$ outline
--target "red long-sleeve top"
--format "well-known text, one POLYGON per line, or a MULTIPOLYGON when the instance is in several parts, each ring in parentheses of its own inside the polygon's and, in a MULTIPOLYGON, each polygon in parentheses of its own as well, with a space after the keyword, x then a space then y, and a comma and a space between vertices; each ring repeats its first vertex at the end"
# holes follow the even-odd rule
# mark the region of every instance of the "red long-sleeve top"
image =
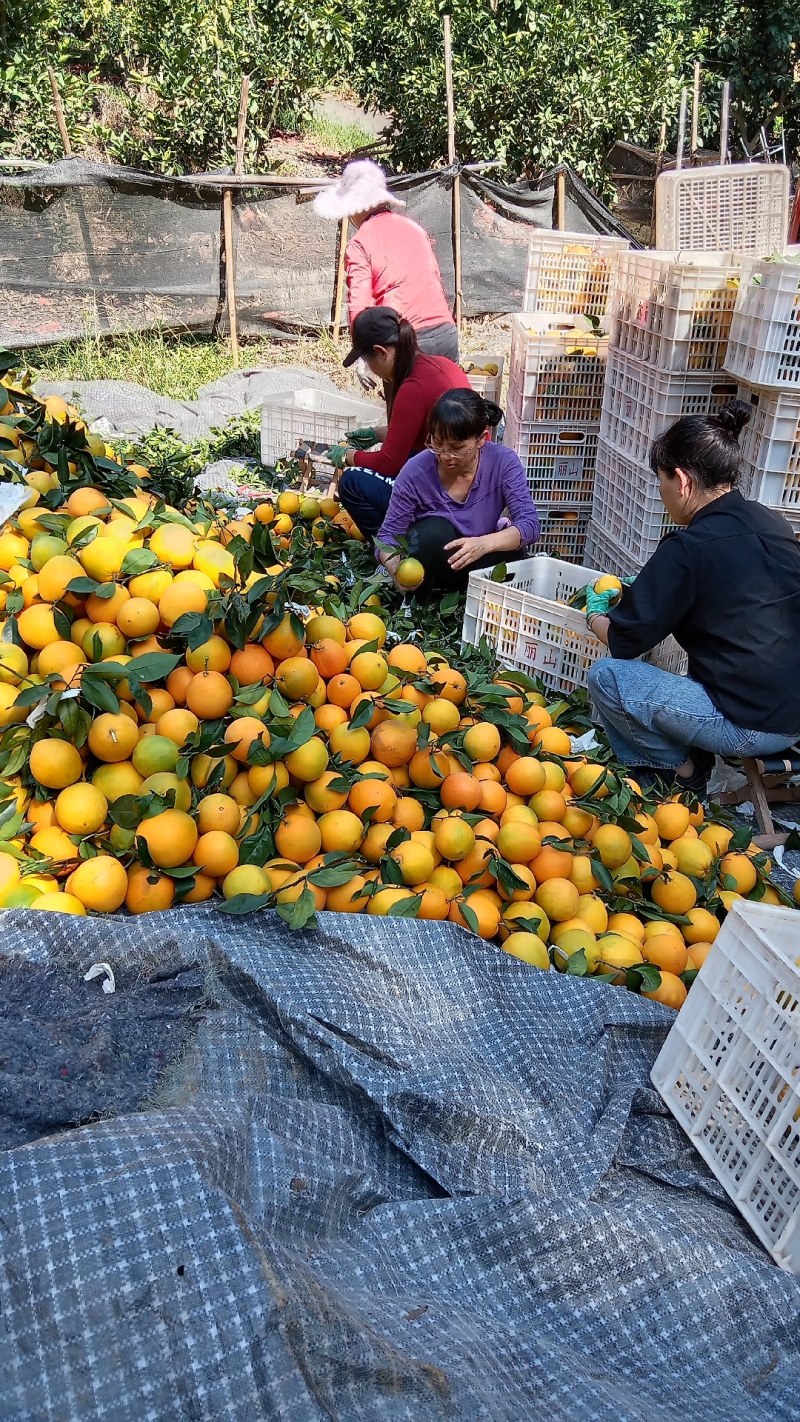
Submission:
POLYGON ((439 396, 452 389, 470 387, 468 377, 459 365, 445 357, 421 355, 416 357, 410 374, 400 387, 394 401, 385 441, 379 450, 355 453, 353 466, 369 469, 392 478, 396 476, 411 457, 425 447, 430 413, 439 396))

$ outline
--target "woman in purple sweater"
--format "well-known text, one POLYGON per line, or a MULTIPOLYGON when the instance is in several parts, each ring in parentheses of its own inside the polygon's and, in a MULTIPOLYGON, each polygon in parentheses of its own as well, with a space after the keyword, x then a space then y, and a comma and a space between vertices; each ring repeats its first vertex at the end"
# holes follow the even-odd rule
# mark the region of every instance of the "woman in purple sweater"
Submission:
POLYGON ((489 442, 489 428, 499 410, 472 390, 454 389, 439 397, 430 415, 428 448, 407 462, 394 482, 389 506, 376 539, 379 560, 393 577, 402 556, 401 541, 426 570, 420 591, 425 595, 435 588, 465 588, 470 570, 522 557, 539 536, 539 520, 518 455, 508 448, 489 442))

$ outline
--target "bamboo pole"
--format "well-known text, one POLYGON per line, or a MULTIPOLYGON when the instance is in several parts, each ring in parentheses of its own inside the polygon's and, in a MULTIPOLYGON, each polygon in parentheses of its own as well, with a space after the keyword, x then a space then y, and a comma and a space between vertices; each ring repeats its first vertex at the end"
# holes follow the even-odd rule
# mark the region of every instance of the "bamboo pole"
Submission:
POLYGON ((339 228, 339 236, 337 266, 333 306, 332 329, 333 338, 338 342, 341 323, 345 281, 345 257, 349 225, 349 219, 345 216, 341 221, 339 228))
MULTIPOLYGON (((462 262, 461 239, 461 183, 460 174, 456 173, 453 179, 452 198, 452 228, 454 263, 455 298, 454 307, 454 317, 457 328, 460 332, 462 319, 462 262)), ((447 104, 448 146, 448 162, 451 168, 456 164, 455 123, 454 89, 453 84, 451 26, 450 14, 446 14, 443 18, 446 96, 447 104)))
POLYGON ((74 155, 65 119, 62 102, 55 75, 53 70, 49 65, 47 71, 50 83, 58 128, 65 156, 70 157, 74 155))
POLYGON ((722 96, 720 131, 720 164, 726 164, 728 160, 728 143, 730 100, 730 81, 726 80, 723 85, 722 96))
MULTIPOLYGON (((238 369, 240 360, 235 282, 235 256, 233 226, 233 191, 226 187, 223 193, 223 225, 225 260, 225 281, 226 301, 233 366, 238 369)), ((241 81, 234 171, 237 176, 242 175, 244 164, 244 151, 246 132, 247 109, 249 97, 249 75, 244 75, 241 81)))
POLYGON ((696 154, 699 144, 699 113, 700 91, 700 62, 695 62, 694 67, 691 130, 691 138, 690 153, 692 157, 696 154))
POLYGON ((563 170, 559 170, 556 175, 556 229, 560 231, 564 231, 566 227, 565 214, 566 192, 565 175, 563 170))
POLYGON ((675 165, 676 171, 681 171, 683 164, 687 109, 687 88, 683 87, 681 93, 676 161, 675 165))

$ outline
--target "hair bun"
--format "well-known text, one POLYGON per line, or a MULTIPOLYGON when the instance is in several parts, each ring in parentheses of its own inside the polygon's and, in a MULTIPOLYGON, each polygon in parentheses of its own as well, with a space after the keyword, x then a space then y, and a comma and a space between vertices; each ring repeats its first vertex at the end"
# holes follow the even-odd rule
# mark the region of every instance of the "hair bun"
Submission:
POLYGON ((738 399, 732 399, 711 418, 710 423, 716 424, 724 433, 737 440, 741 431, 751 419, 752 411, 749 405, 738 399))
POLYGON ((487 424, 489 428, 494 429, 501 423, 504 417, 504 413, 501 407, 494 402, 483 398, 487 416, 487 424))

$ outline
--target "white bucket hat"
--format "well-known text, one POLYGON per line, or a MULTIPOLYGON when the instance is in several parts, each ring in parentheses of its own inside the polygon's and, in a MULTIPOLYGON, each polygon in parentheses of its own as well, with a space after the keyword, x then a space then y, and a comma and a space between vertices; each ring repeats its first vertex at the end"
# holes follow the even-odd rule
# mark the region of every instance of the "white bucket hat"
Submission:
POLYGON ((313 205, 315 211, 320 217, 339 220, 361 212, 369 212, 386 204, 399 208, 405 207, 405 203, 393 196, 387 187, 385 174, 379 165, 370 160, 359 160, 346 165, 338 181, 318 193, 313 205))

